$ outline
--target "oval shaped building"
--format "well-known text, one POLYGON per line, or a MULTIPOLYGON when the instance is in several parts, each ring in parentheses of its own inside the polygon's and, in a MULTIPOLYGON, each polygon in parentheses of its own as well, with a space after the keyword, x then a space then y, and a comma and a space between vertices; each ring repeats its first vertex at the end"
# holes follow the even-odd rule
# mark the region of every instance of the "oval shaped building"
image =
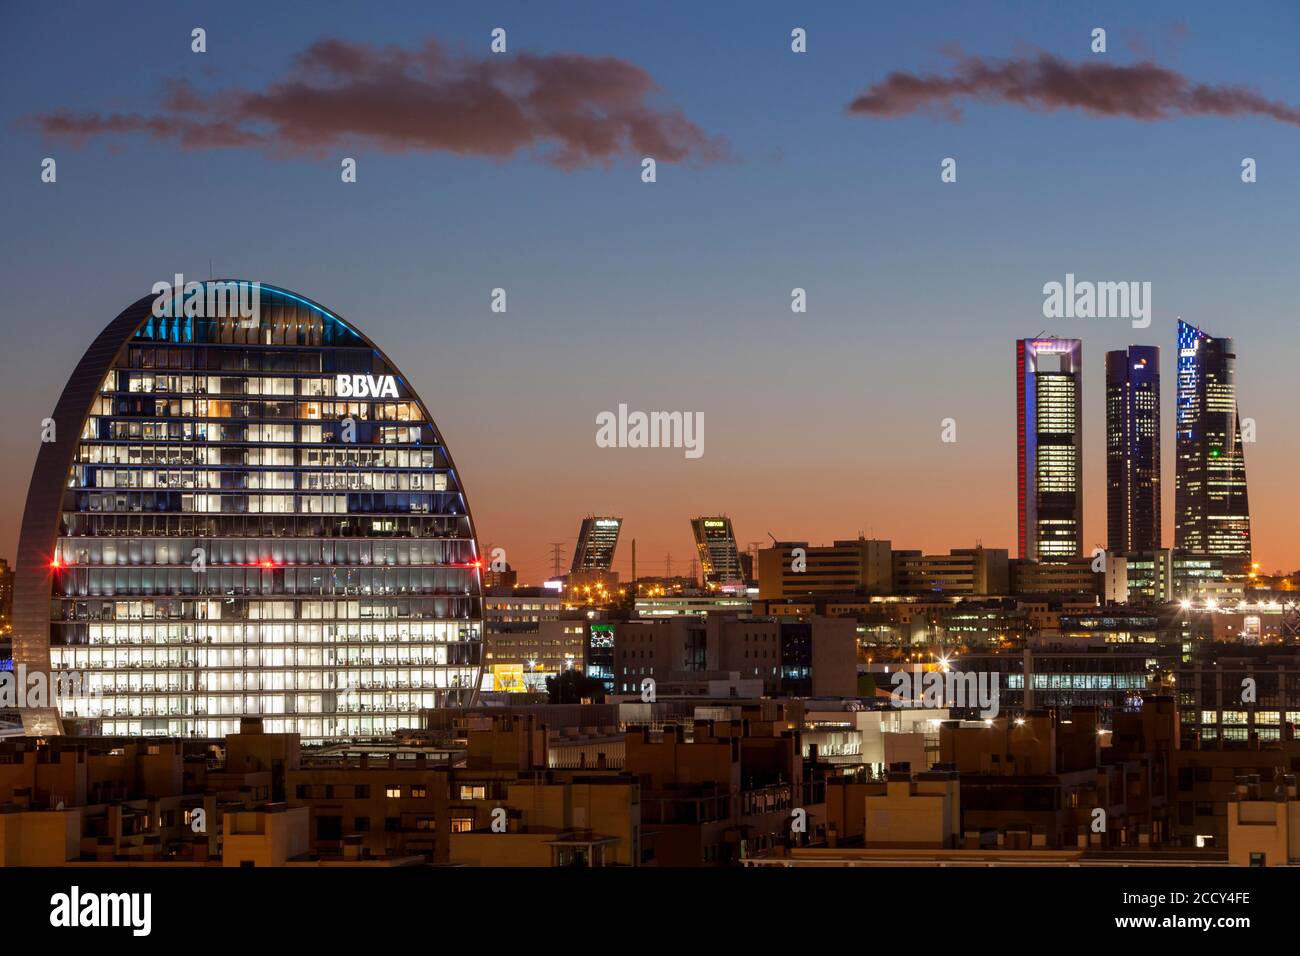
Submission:
POLYGON ((481 576, 473 522, 460 478, 429 410, 393 363, 368 338, 334 313, 293 292, 247 281, 208 281, 145 296, 120 314, 89 347, 59 399, 34 469, 21 530, 14 593, 14 664, 28 673, 66 674, 57 703, 28 694, 20 702, 27 733, 59 733, 62 718, 86 721, 88 732, 110 735, 221 736, 238 730, 241 717, 261 716, 266 732, 296 732, 313 741, 379 736, 417 725, 419 708, 472 704, 482 672, 481 576))

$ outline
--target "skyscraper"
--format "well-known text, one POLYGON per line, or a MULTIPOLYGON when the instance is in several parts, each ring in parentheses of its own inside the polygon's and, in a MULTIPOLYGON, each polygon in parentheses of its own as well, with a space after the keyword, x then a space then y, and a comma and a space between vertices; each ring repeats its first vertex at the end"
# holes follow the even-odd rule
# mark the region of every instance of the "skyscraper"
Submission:
POLYGON ((83 686, 48 707, 35 704, 22 712, 28 733, 58 734, 62 717, 85 721, 92 732, 110 735, 220 736, 238 731, 242 717, 261 716, 267 731, 323 740, 384 735, 411 724, 419 709, 472 704, 481 680, 482 612, 480 565, 470 511, 458 472, 426 405, 393 363, 355 325, 300 295, 263 284, 210 281, 144 297, 118 315, 91 344, 67 383, 53 414, 57 440, 41 443, 23 515, 14 596, 14 659, 34 671, 78 672, 83 686), (259 306, 248 316, 229 314, 227 293, 257 288, 259 306))
POLYGON ((1190 323, 1178 321, 1178 369, 1176 422, 1175 547, 1189 551, 1231 557, 1244 574, 1251 561, 1250 521, 1246 475, 1235 385, 1235 354, 1231 338, 1214 338, 1190 323))
POLYGON ((725 584, 739 584, 746 581, 732 524, 728 517, 700 517, 690 520, 697 548, 704 581, 706 587, 720 587, 725 584))
POLYGON ((611 570, 622 522, 622 517, 600 517, 590 516, 583 519, 578 537, 570 573, 577 574, 590 571, 607 572, 611 570))
POLYGON ((1109 351, 1106 356, 1107 491, 1108 525, 1107 548, 1111 553, 1150 552, 1161 548, 1161 469, 1159 348, 1152 346, 1131 346, 1126 350, 1109 351))
POLYGON ((1081 340, 1049 338, 1016 340, 1018 524, 1019 557, 1044 562, 1059 561, 1082 553, 1083 497, 1082 493, 1081 340))

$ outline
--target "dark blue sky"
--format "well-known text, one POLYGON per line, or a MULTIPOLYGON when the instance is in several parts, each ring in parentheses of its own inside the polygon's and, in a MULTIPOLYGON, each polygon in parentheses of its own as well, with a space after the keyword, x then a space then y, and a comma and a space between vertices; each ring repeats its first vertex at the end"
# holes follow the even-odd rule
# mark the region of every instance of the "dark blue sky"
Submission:
POLYGON ((548 568, 546 542, 572 539, 583 513, 621 513, 644 561, 671 551, 682 570, 691 557, 688 516, 727 510, 743 540, 883 535, 902 547, 1012 546, 1014 531, 1013 339, 1044 330, 1085 339, 1086 540, 1104 543, 1102 352, 1137 342, 1164 348, 1166 492, 1172 494, 1172 354, 1176 315, 1237 339, 1242 414, 1257 419, 1259 441, 1247 449, 1257 552, 1267 566, 1300 567, 1300 521, 1293 506, 1300 433, 1290 386, 1300 354, 1295 284, 1300 216, 1300 127, 1260 117, 1177 117, 1154 122, 968 102, 961 124, 918 113, 889 119, 847 114, 847 103, 893 70, 945 73, 950 48, 994 60, 1048 52, 1070 62, 1152 60, 1199 83, 1250 86, 1271 100, 1300 106, 1300 4, 1244 4, 819 4, 811 16, 785 4, 386 4, 132 4, 129 15, 103 4, 7 5, 0 15, 0 178, 3 363, 0 450, 12 465, 0 479, 0 554, 11 554, 42 418, 87 343, 123 307, 175 272, 260 279, 302 292, 355 322, 397 359, 431 407, 463 471, 484 544, 500 545, 530 579, 548 568), (51 111, 155 113, 164 80, 187 79, 197 90, 260 89, 284 77, 294 56, 322 37, 413 48, 433 36, 450 50, 483 57, 492 27, 507 28, 511 53, 612 55, 648 71, 660 88, 654 99, 730 145, 730 161, 660 165, 657 184, 643 184, 633 155, 565 172, 529 150, 505 161, 439 152, 384 153, 363 142, 302 157, 248 148, 197 150, 133 135, 81 145, 43 138, 22 119, 51 111), (1041 287, 1070 271, 1083 279, 1152 281, 1155 321, 1140 332, 1121 320, 1044 320, 1041 287), (706 455, 596 448, 595 414, 619 406, 704 412, 706 455), (1259 182, 1245 186, 1238 172, 1243 156, 1258 160, 1259 182), (359 159, 358 183, 340 183, 340 157, 359 159), (1088 51, 1094 26, 1109 30, 1105 58, 1088 51), (790 53, 789 30, 808 29, 809 53, 790 53), (958 158, 958 183, 940 184, 939 161, 958 158), (42 157, 58 158, 58 183, 39 182, 42 157), (208 54, 190 53, 191 27, 208 30, 208 54), (808 289, 808 314, 789 312, 793 286, 808 289), (938 441, 943 417, 958 419, 958 443, 938 441), (507 314, 489 312, 490 289, 508 291, 507 314))

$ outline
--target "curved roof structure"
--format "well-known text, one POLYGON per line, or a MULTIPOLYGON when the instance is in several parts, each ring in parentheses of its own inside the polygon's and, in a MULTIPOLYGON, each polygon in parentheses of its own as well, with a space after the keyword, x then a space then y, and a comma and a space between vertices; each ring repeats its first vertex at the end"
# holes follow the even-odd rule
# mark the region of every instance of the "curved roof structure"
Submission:
MULTIPOLYGON (((445 544, 430 568, 463 570, 465 596, 472 599, 468 614, 460 606, 446 618, 473 621, 482 615, 477 600, 481 593, 476 542, 471 514, 457 472, 427 407, 398 371, 396 365, 363 333, 335 313, 298 294, 269 285, 241 280, 211 280, 201 283, 189 283, 162 296, 156 292, 139 299, 116 316, 89 346, 64 387, 52 416, 54 440, 43 441, 33 471, 21 527, 14 586, 13 649, 15 668, 25 665, 28 673, 51 671, 51 628, 80 610, 60 609, 59 575, 72 572, 66 559, 59 543, 69 536, 107 534, 102 527, 88 532, 69 528, 69 515, 101 507, 93 502, 94 489, 114 481, 103 468, 82 468, 86 476, 78 480, 79 452, 81 462, 99 460, 99 453, 89 454, 86 449, 97 444, 127 448, 131 442, 142 442, 133 428, 131 416, 146 418, 145 435, 151 425, 165 430, 165 421, 182 422, 186 437, 168 440, 172 448, 193 445, 215 445, 235 449, 262 448, 266 446, 245 441, 227 442, 228 432, 258 427, 256 416, 239 420, 239 424, 215 426, 196 411, 209 403, 200 386, 198 398, 178 397, 169 407, 166 401, 158 401, 158 408, 190 408, 189 414, 155 413, 146 401, 146 412, 132 412, 130 402, 111 403, 138 393, 142 380, 147 386, 154 377, 153 371, 141 371, 131 351, 133 345, 179 346, 191 357, 197 348, 224 357, 217 363, 209 356, 207 369, 185 368, 182 361, 170 367, 196 382, 218 382, 236 389, 243 383, 243 398, 249 397, 248 389, 263 381, 292 382, 293 397, 300 398, 311 385, 311 405, 284 400, 275 403, 277 413, 284 411, 278 406, 293 405, 292 420, 300 422, 304 407, 311 407, 319 419, 329 420, 319 412, 335 407, 357 411, 371 441, 362 438, 357 447, 382 449, 391 456, 391 448, 419 448, 425 465, 402 470, 400 487, 424 490, 428 486, 439 488, 439 494, 348 494, 344 518, 312 522, 310 531, 295 533, 318 537, 331 537, 331 524, 342 524, 345 530, 332 532, 355 537, 365 521, 356 517, 364 509, 384 508, 385 518, 372 522, 373 526, 386 525, 382 538, 435 538, 444 542, 462 542, 466 546, 459 551, 454 544, 445 544), (381 407, 388 412, 395 403, 409 425, 395 430, 380 422, 381 406, 362 401, 348 394, 351 403, 329 402, 334 395, 332 372, 340 370, 351 373, 390 375, 402 387, 401 401, 381 407), (255 373, 262 359, 249 360, 256 355, 278 356, 264 368, 285 363, 295 371, 274 373, 280 378, 259 379, 255 373), (231 300, 238 304, 240 295, 257 301, 257 313, 252 319, 225 308, 231 300), (437 512, 441 519, 455 518, 454 527, 444 522, 436 533, 426 534, 431 522, 422 516, 437 512), (121 419, 120 435, 112 438, 99 422, 116 425, 118 411, 127 416, 121 419), (299 354, 307 358, 296 366, 284 357, 299 354), (392 435, 402 436, 405 429, 415 441, 397 442, 392 435), (435 481, 425 481, 433 471, 443 476, 435 481), (235 368, 211 368, 212 364, 232 364, 235 368), (216 314, 206 314, 216 300, 216 314), (406 530, 392 531, 387 525, 400 526, 406 530), (200 370, 213 379, 191 374, 200 370), (421 520, 410 519, 409 514, 421 514, 421 520), (398 505, 389 503, 399 497, 398 505), (361 350, 369 350, 369 359, 361 350), (462 560, 449 560, 449 555, 462 560)), ((242 537, 246 530, 222 531, 223 525, 230 524, 220 508, 256 508, 247 502, 223 502, 194 540, 214 535, 227 539, 242 537)), ((307 458, 301 425, 294 425, 293 439, 282 443, 298 450, 286 450, 295 476, 292 491, 301 490, 303 465, 307 458)), ((29 732, 58 733, 58 726, 51 711, 31 707, 23 713, 29 732)), ((62 595, 67 598, 122 596, 122 589, 96 583, 92 573, 89 586, 82 581, 62 595)), ((176 499, 160 491, 150 497, 151 516, 171 513, 176 499)), ((376 488, 393 486, 374 476, 388 474, 393 470, 377 466, 362 477, 376 488)), ((131 487, 153 485, 153 475, 142 480, 135 476, 135 457, 125 470, 131 487)), ((247 482, 259 470, 238 465, 234 480, 247 482)), ((164 593, 155 582, 146 582, 138 596, 164 593)), ((147 509, 132 498, 128 507, 111 506, 134 514, 147 509)), ((285 492, 276 502, 279 508, 302 500, 285 492)), ((443 577, 437 594, 459 593, 460 583, 448 587, 443 577)), ((401 594, 426 593, 418 586, 404 583, 399 588, 401 594)), ((330 447, 331 433, 327 432, 310 447, 330 447)), ((283 537, 278 529, 291 522, 291 516, 278 518, 274 537, 283 537)), ((161 570, 162 562, 142 564, 133 557, 131 565, 161 570)), ((249 405, 270 406, 269 402, 243 402, 244 413, 250 416, 249 405)), ((157 382, 179 380, 179 375, 165 377, 159 368, 157 382)), ((127 533, 149 537, 148 528, 127 533)), ((149 396, 168 391, 160 383, 149 396)), ((402 568, 416 564, 403 557, 402 568)), ((218 593, 204 590, 199 583, 196 593, 218 593)), ((121 482, 123 470, 119 464, 116 474, 121 482)), ((115 460, 126 461, 126 449, 115 460)), ((355 466, 349 466, 348 475, 355 475, 355 466)), ((481 655, 477 655, 476 668, 481 668, 481 655)), ((477 687, 477 673, 469 696, 477 687)), ((213 479, 220 488, 226 481, 213 479)), ((382 588, 371 593, 389 593, 382 588)), ((129 455, 138 457, 133 447, 129 455)), ((192 591, 188 583, 183 593, 192 591)), ((340 501, 346 496, 332 495, 340 501)), ((270 498, 270 493, 255 497, 270 498)), ((209 469, 215 475, 218 467, 209 469)), ((216 499, 216 493, 205 497, 216 499)))

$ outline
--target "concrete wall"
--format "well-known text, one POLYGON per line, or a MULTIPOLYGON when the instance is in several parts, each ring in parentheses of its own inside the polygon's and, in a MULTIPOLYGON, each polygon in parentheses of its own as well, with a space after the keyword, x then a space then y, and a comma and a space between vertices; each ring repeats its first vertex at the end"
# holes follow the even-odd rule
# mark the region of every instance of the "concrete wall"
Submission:
POLYGON ((0 813, 0 866, 60 866, 78 856, 81 826, 81 810, 79 809, 0 813))

